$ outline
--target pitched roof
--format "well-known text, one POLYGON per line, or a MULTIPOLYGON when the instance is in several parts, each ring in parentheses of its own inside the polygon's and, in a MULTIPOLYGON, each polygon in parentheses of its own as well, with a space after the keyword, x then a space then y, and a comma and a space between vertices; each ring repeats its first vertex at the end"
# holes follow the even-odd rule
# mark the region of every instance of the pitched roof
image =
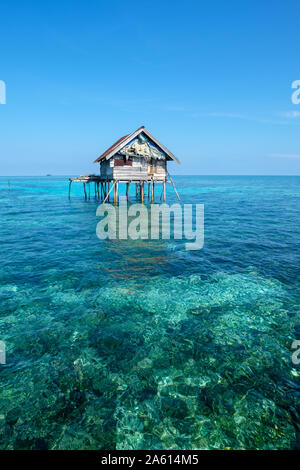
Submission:
POLYGON ((156 140, 144 126, 142 126, 135 131, 121 138, 117 141, 110 147, 100 156, 93 162, 95 163, 99 162, 104 159, 108 160, 110 158, 118 152, 133 139, 139 135, 142 132, 148 136, 150 140, 152 140, 162 151, 166 153, 170 160, 173 160, 180 165, 180 161, 163 145, 156 140))

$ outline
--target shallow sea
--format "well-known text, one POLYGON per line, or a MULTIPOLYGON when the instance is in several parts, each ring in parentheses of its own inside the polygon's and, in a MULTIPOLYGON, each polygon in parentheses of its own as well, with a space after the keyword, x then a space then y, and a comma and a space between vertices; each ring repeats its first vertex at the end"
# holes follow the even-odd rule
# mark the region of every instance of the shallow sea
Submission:
MULTIPOLYGON (((299 275, 300 267, 300 177, 281 177, 179 176, 174 179, 183 203, 203 203, 205 207, 205 245, 201 251, 187 251, 183 240, 99 240, 96 235, 98 201, 84 201, 81 185, 73 184, 71 201, 67 196, 69 180, 65 177, 0 178, 1 251, 0 276, 0 340, 6 343, 6 365, 0 365, 0 449, 271 449, 300 448, 300 367, 291 362, 293 340, 300 339, 299 275)), ((167 203, 177 202, 171 186, 167 193, 167 203)))

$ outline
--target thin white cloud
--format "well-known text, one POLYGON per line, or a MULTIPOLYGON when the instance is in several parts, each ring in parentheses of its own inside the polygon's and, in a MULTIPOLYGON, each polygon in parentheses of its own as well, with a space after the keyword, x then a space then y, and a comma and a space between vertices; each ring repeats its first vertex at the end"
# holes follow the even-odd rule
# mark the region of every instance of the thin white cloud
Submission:
POLYGON ((187 109, 183 106, 178 106, 164 106, 163 110, 178 112, 183 112, 187 113, 187 117, 194 119, 209 117, 212 118, 229 119, 238 120, 242 120, 254 122, 262 124, 281 125, 287 125, 291 124, 298 125, 300 124, 297 118, 300 118, 300 111, 296 111, 278 112, 273 115, 273 117, 263 117, 251 115, 245 113, 231 112, 222 111, 218 112, 199 112, 187 109))
POLYGON ((196 112, 189 115, 193 118, 206 117, 213 117, 222 118, 237 119, 241 119, 248 120, 252 118, 248 116, 243 114, 238 113, 222 112, 214 112, 200 113, 196 112))
POLYGON ((288 111, 286 112, 281 112, 277 114, 280 116, 288 119, 292 119, 299 118, 300 116, 300 111, 288 111))
POLYGON ((190 117, 193 118, 206 117, 230 119, 237 119, 246 121, 257 122, 260 124, 274 124, 285 125, 289 124, 289 121, 277 120, 265 118, 261 118, 256 116, 252 116, 245 114, 238 113, 216 112, 212 112, 210 113, 196 113, 190 114, 190 117))
POLYGON ((300 154, 271 154, 270 157, 287 158, 297 158, 295 159, 299 158, 300 160, 300 154))
POLYGON ((220 117, 238 119, 249 119, 249 116, 237 113, 218 112, 212 112, 207 114, 207 115, 213 117, 220 117))
POLYGON ((171 106, 165 106, 164 109, 168 111, 185 111, 185 107, 183 106, 179 106, 173 105, 175 106, 169 105, 171 106))

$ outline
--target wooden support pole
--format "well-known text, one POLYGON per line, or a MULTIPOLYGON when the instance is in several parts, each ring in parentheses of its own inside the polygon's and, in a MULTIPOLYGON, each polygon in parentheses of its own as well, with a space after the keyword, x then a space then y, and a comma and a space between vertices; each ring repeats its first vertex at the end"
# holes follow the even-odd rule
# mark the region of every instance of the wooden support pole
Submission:
POLYGON ((106 200, 109 196, 109 195, 113 189, 114 187, 114 197, 115 195, 115 190, 116 192, 115 186, 115 182, 110 189, 110 190, 105 198, 103 202, 103 205, 106 201, 106 200))
POLYGON ((164 199, 163 199, 165 203, 166 201, 166 184, 164 180, 163 185, 163 191, 164 199))
POLYGON ((110 200, 110 182, 107 183, 108 189, 108 203, 110 200))
POLYGON ((175 187, 175 185, 172 178, 169 173, 167 173, 173 186, 175 192, 179 201, 180 201, 180 198, 177 191, 175 187))
POLYGON ((71 182, 70 180, 69 185, 69 198, 70 200, 71 188, 72 180, 71 182))
POLYGON ((155 188, 154 181, 152 181, 152 204, 154 201, 155 193, 154 195, 155 188))
POLYGON ((144 201, 144 182, 142 182, 141 185, 141 202, 143 205, 144 201))
POLYGON ((85 200, 87 200, 86 185, 85 181, 83 184, 84 190, 85 200))
POLYGON ((150 197, 150 183, 148 183, 148 200, 150 197))
POLYGON ((90 183, 88 183, 89 193, 89 201, 90 199, 90 183))
POLYGON ((97 184, 98 183, 94 182, 94 196, 96 200, 97 194, 97 189, 96 191, 97 184))

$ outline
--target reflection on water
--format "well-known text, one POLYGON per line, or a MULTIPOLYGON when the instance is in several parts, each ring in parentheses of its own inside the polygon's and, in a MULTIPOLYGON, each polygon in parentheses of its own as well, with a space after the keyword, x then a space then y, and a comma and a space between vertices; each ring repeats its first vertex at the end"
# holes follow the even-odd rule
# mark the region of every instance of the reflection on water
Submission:
MULTIPOLYGON (((96 201, 85 202, 79 192, 68 202, 66 178, 10 178, 11 190, 7 191, 7 180, 0 179, 1 217, 0 242, 7 247, 0 264, 0 340, 5 341, 7 365, 0 365, 0 448, 5 449, 212 449, 236 448, 278 449, 298 447, 300 370, 291 363, 291 345, 299 329, 299 177, 178 177, 176 183, 184 203, 205 203, 205 248, 200 251, 185 251, 184 241, 165 240, 151 241, 100 241, 96 236, 96 201)), ((167 202, 176 202, 170 188, 167 202)))

